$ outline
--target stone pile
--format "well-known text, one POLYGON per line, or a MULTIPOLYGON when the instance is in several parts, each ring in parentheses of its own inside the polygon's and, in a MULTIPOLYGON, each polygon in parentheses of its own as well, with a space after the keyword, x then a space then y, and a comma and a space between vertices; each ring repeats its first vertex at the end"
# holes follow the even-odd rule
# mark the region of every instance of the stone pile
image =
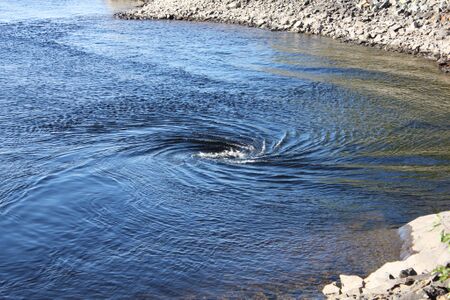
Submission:
POLYGON ((289 0, 147 0, 146 4, 130 11, 116 14, 119 18, 128 19, 170 19, 221 22, 239 24, 273 30, 280 30, 323 35, 344 41, 382 48, 386 50, 404 52, 424 56, 437 61, 443 71, 450 72, 450 0, 289 0))
POLYGON ((366 288, 366 282, 361 278, 357 276, 352 276, 340 275, 341 286, 334 282, 325 286, 322 291, 325 296, 330 300, 348 300, 352 299, 367 300, 377 299, 380 300, 388 299, 401 300, 421 300, 425 299, 440 300, 446 300, 450 299, 450 292, 449 287, 450 281, 441 282, 436 274, 429 273, 418 275, 412 267, 401 271, 397 277, 391 276, 386 280, 386 284, 381 287, 372 289, 366 288))
POLYGON ((438 275, 433 271, 439 266, 450 266, 450 250, 447 244, 441 242, 441 232, 450 233, 450 210, 436 215, 430 215, 417 218, 399 229, 399 233, 403 240, 402 255, 403 260, 387 263, 364 279, 357 276, 340 275, 340 287, 336 282, 326 285, 322 292, 329 299, 362 299, 373 300, 377 299, 414 300, 431 299, 450 300, 450 280, 441 283, 438 275))

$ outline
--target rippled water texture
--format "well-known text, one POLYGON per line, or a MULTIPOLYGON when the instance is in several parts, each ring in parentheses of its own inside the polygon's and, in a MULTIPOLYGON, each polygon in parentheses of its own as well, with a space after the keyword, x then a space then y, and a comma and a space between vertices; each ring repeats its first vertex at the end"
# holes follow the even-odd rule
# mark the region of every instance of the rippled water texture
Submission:
POLYGON ((317 297, 322 284, 342 273, 366 274, 386 261, 399 257, 394 228, 418 216, 450 208, 450 77, 440 74, 433 63, 408 56, 341 44, 328 39, 294 34, 270 32, 228 25, 155 21, 120 21, 111 17, 118 3, 82 0, 52 1, 0 1, 0 250, 0 298, 50 299, 55 298, 201 298, 274 296, 317 297))

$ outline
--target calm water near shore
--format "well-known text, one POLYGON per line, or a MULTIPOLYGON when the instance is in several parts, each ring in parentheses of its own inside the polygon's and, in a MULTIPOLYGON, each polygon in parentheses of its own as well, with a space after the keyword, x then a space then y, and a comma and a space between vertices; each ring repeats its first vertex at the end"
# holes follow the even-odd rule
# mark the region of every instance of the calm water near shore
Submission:
POLYGON ((316 298, 320 288, 341 273, 366 274, 387 261, 399 258, 395 228, 420 215, 450 209, 450 77, 440 73, 432 61, 339 43, 330 39, 217 24, 158 21, 121 21, 111 16, 127 2, 83 0, 17 1, 0 1, 0 298, 191 298, 252 297, 256 295, 316 298))

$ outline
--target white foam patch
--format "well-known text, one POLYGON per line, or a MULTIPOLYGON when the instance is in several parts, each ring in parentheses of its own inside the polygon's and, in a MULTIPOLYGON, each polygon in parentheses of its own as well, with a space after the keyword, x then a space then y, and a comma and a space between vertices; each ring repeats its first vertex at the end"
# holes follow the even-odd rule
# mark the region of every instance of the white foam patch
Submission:
POLYGON ((219 152, 199 152, 193 156, 204 159, 229 160, 234 163, 247 163, 254 160, 252 153, 254 153, 255 149, 253 146, 242 146, 236 149, 230 148, 226 150, 219 152))
POLYGON ((195 155, 197 156, 197 157, 205 159, 245 159, 248 155, 247 153, 242 151, 233 149, 228 149, 230 150, 225 150, 221 152, 201 152, 195 155))

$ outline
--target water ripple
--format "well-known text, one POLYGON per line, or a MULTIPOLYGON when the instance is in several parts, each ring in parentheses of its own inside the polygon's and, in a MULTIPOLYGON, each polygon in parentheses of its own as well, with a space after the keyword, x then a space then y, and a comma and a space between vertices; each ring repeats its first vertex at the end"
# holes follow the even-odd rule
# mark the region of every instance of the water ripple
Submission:
POLYGON ((341 44, 325 39, 217 24, 176 22, 125 22, 106 15, 92 17, 92 2, 101 7, 102 1, 0 1, 0 89, 0 184, 0 297, 13 298, 162 298, 250 298, 263 294, 269 298, 316 298, 323 283, 335 280, 336 274, 345 273, 364 275, 387 260, 397 259, 394 228, 416 216, 449 207, 449 80, 413 58, 341 44), (29 9, 31 20, 13 17, 29 9), (85 11, 87 15, 73 15, 85 11))

